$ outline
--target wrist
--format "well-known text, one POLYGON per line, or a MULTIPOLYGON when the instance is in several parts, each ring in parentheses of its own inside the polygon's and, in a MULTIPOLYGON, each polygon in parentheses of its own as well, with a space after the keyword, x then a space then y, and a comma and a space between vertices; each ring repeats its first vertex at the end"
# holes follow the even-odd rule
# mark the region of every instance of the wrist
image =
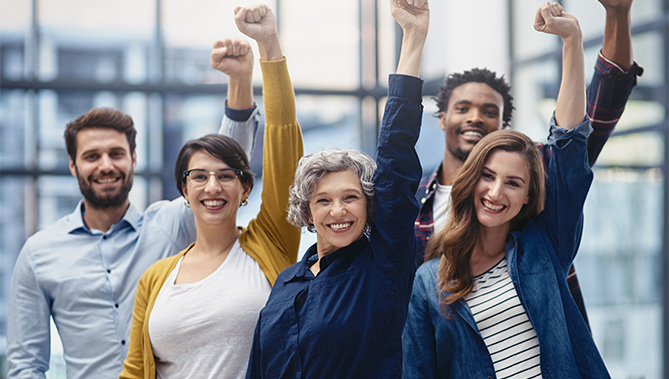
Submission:
POLYGON ((631 10, 631 6, 622 6, 618 7, 605 7, 607 17, 622 18, 627 18, 630 14, 631 10))
POLYGON ((252 78, 251 74, 246 76, 238 77, 230 77, 228 83, 228 89, 227 104, 230 109, 247 109, 253 107, 253 95, 252 78))
POLYGON ((246 87, 251 87, 252 85, 252 73, 250 72, 248 73, 240 74, 233 76, 229 76, 228 83, 229 87, 239 87, 237 86, 246 87))
POLYGON ((264 39, 258 41, 258 45, 260 56, 261 61, 275 61, 283 59, 283 56, 278 35, 275 34, 264 39))
POLYGON ((403 43, 410 43, 414 44, 419 43, 425 44, 424 43, 427 37, 427 29, 418 29, 414 28, 409 30, 403 30, 403 43))
POLYGON ((583 36, 582 31, 580 28, 581 27, 577 27, 568 34, 564 36, 561 36, 562 39, 564 44, 577 44, 581 45, 583 40, 583 36))

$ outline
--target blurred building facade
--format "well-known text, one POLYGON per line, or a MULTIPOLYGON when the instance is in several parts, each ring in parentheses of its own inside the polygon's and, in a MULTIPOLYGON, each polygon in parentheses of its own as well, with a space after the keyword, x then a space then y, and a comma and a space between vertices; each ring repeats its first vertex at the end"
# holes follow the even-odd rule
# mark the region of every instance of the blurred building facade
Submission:
MULTIPOLYGON (((75 179, 70 176, 62 133, 66 123, 93 107, 111 106, 132 115, 138 130, 136 179, 130 198, 141 208, 154 201, 177 196, 171 172, 179 147, 187 140, 216 130, 222 118, 227 78, 209 67, 209 50, 214 40, 238 35, 231 15, 235 5, 256 3, 251 1, 211 0, 184 2, 177 0, 118 0, 110 3, 81 0, 0 0, 0 279, 0 378, 5 375, 7 301, 14 262, 26 238, 74 209, 81 196, 75 179)), ((595 167, 595 181, 586 205, 584 234, 576 265, 587 305, 594 337, 614 378, 667 377, 669 361, 668 295, 669 191, 667 182, 669 131, 669 0, 636 0, 632 15, 635 60, 646 69, 613 136, 608 142, 595 167)), ((282 42, 297 94, 297 112, 303 129, 306 154, 328 146, 359 148, 374 155, 388 74, 394 70, 400 36, 384 0, 350 0, 327 2, 275 0, 267 2, 277 14, 282 42)), ((532 31, 532 22, 539 0, 483 0, 479 2, 432 1, 432 23, 423 61, 425 107, 423 127, 418 146, 425 174, 432 171, 441 160, 444 141, 431 97, 447 73, 484 66, 504 74, 512 82, 516 109, 512 126, 542 142, 559 84, 560 40, 532 31)), ((603 32, 605 12, 596 0, 563 0, 564 9, 578 17, 585 32, 586 72, 590 77, 603 32)), ((53 327, 51 378, 65 377, 57 333, 53 327)), ((251 163, 254 172, 261 173, 261 136, 251 163)), ((260 68, 255 67, 256 102, 262 107, 260 68)), ((248 208, 240 217, 240 224, 252 217, 256 209, 248 208)), ((313 242, 313 235, 304 234, 303 247, 313 242)), ((252 196, 260 197, 258 185, 252 196)))

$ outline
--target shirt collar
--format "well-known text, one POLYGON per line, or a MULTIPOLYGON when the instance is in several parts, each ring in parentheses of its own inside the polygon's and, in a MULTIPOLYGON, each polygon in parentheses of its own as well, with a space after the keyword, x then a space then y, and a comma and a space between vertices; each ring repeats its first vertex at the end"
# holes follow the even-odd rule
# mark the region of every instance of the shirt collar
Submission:
MULTIPOLYGON (((82 198, 78 203, 73 212, 69 215, 67 229, 68 233, 72 233, 80 231, 90 233, 90 229, 85 223, 83 218, 84 202, 82 198)), ((122 219, 110 227, 110 232, 127 225, 134 229, 132 230, 137 230, 141 218, 141 214, 131 201, 129 206, 122 219)))
MULTIPOLYGON (((322 258, 318 264, 320 264, 320 272, 322 272, 336 261, 339 259, 347 256, 363 249, 364 245, 369 244, 369 242, 364 234, 361 238, 349 245, 327 255, 322 258)), ((317 254, 317 244, 313 244, 304 255, 302 259, 298 264, 292 275, 287 277, 284 282, 285 283, 304 278, 313 277, 310 270, 310 262, 314 259, 312 257, 317 254)))

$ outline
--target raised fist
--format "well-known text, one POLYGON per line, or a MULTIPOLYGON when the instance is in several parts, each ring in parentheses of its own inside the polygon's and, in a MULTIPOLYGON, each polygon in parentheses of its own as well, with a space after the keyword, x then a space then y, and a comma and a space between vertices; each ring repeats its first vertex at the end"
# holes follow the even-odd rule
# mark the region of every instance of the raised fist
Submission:
POLYGON ((215 42, 211 54, 210 63, 211 67, 224 73, 230 77, 236 78, 244 76, 251 76, 253 69, 253 54, 248 41, 236 39, 223 39, 215 42))

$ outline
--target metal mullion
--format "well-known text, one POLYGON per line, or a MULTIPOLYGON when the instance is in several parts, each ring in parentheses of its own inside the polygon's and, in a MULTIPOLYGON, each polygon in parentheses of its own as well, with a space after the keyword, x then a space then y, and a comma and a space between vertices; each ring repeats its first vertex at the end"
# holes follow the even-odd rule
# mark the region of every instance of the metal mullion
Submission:
POLYGON ((663 323, 662 340, 663 351, 661 355, 664 359, 661 359, 663 377, 669 377, 669 178, 669 69, 669 0, 663 0, 664 25, 660 32, 663 34, 664 47, 663 61, 664 77, 664 83, 662 104, 664 104, 664 119, 665 123, 664 132, 664 154, 663 177, 664 200, 663 209, 664 214, 663 221, 663 228, 662 265, 663 269, 662 276, 662 297, 663 301, 662 308, 663 311, 662 316, 663 323))
MULTIPOLYGON (((25 129, 27 134, 24 138, 24 145, 26 152, 24 155, 24 167, 28 169, 37 169, 39 152, 39 116, 38 91, 26 91, 23 99, 28 103, 24 106, 28 108, 24 120, 26 127, 25 129)), ((32 0, 32 5, 30 23, 30 29, 28 38, 24 39, 24 78, 31 81, 36 81, 38 77, 39 63, 39 33, 37 12, 39 0, 32 0)), ((29 183, 24 184, 25 192, 24 223, 24 229, 26 236, 31 235, 37 230, 38 220, 38 211, 39 187, 37 184, 38 177, 32 177, 29 183)))

